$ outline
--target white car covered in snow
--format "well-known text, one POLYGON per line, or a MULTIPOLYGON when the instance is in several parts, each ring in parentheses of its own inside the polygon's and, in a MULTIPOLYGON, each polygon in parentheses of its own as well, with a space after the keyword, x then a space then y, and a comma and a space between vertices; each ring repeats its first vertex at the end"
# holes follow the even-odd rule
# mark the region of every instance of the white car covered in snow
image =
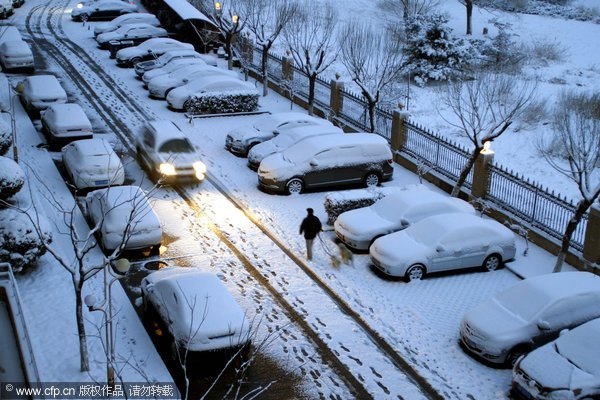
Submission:
POLYGON ((157 315, 159 319, 156 323, 171 335, 173 354, 175 359, 186 352, 201 352, 223 350, 237 350, 250 345, 251 337, 250 325, 246 318, 245 313, 217 276, 211 273, 192 268, 168 267, 152 273, 142 280, 141 287, 144 308, 151 318, 157 315))
POLYGON ((93 131, 91 123, 82 108, 78 104, 72 103, 63 103, 61 104, 52 104, 45 110, 41 111, 41 116, 42 132, 47 136, 50 148, 59 148, 63 145, 74 140, 83 139, 89 139, 93 137, 93 131))
POLYGON ((300 112, 286 112, 261 116, 253 123, 249 125, 245 125, 234 129, 227 134, 225 148, 235 154, 247 156, 249 150, 258 144, 271 139, 280 133, 287 130, 298 126, 317 125, 333 126, 328 120, 311 116, 300 112))
POLYGON ((184 179, 193 179, 199 181, 205 180, 206 167, 196 150, 179 127, 174 122, 167 120, 155 120, 147 123, 137 138, 136 147, 138 161, 149 173, 151 177, 156 180, 159 178, 165 181, 184 179))
POLYGON ((19 69, 25 69, 34 70, 34 60, 32 51, 28 43, 22 40, 18 40, 16 41, 2 41, 0 44, 0 63, 4 70, 19 69))
POLYGON ((512 393, 513 398, 535 399, 539 400, 562 399, 576 400, 593 399, 600 399, 600 318, 597 318, 561 335, 555 340, 533 351, 518 361, 513 370, 512 393))
POLYGON ((20 99, 26 111, 30 113, 36 113, 44 109, 53 104, 67 102, 67 94, 55 76, 51 75, 34 75, 26 78, 17 85, 17 89, 20 94, 20 99))
POLYGON ((153 210, 143 190, 137 186, 115 186, 109 188, 96 190, 87 194, 85 199, 88 216, 93 226, 100 226, 98 233, 100 237, 100 242, 104 251, 110 254, 117 249, 126 250, 151 249, 151 254, 158 254, 162 239, 162 228, 158 217, 153 210))
POLYGON ((109 22, 96 25, 94 29, 94 35, 97 36, 103 33, 113 31, 119 28, 124 25, 135 23, 144 23, 155 26, 160 26, 160 22, 156 16, 152 14, 148 13, 130 13, 128 14, 120 15, 109 22))
POLYGON ((431 216, 421 220, 403 230, 381 237, 373 242, 370 248, 371 259, 375 267, 385 274, 397 277, 403 277, 407 280, 419 280, 429 273, 476 267, 491 271, 495 270, 501 266, 503 262, 511 260, 516 256, 515 234, 509 229, 495 220, 484 219, 476 215, 464 213, 451 213, 431 216))
POLYGON ((287 129, 280 134, 271 139, 256 145, 248 152, 248 166, 252 169, 256 171, 260 165, 261 161, 265 158, 275 153, 280 152, 303 140, 314 136, 318 136, 344 133, 342 129, 336 127, 331 124, 318 124, 314 125, 310 125, 298 126, 293 128, 287 129))
POLYGON ((142 75, 142 80, 146 88, 147 86, 148 82, 160 76, 168 74, 174 72, 179 69, 194 64, 211 65, 216 67, 216 62, 213 58, 207 57, 203 57, 201 58, 181 59, 177 59, 172 61, 168 63, 163 67, 154 69, 146 72, 142 75))
POLYGON ((466 313, 461 321, 460 334, 461 345, 470 353, 490 363, 514 365, 520 356, 558 337, 561 330, 573 328, 592 319, 600 317, 600 277, 588 272, 561 272, 528 278, 503 291, 466 313))
POLYGON ((380 237, 403 229, 427 217, 440 214, 462 212, 475 215, 476 211, 470 204, 462 200, 428 190, 422 185, 396 193, 390 194, 370 206, 348 211, 340 214, 334 223, 335 232, 337 237, 350 248, 358 250, 367 250, 374 240, 380 237))
POLYGON ((135 64, 134 69, 137 76, 140 77, 146 72, 156 68, 160 68, 165 66, 170 62, 177 59, 203 59, 202 55, 201 55, 192 49, 178 49, 172 50, 166 52, 156 59, 152 60, 143 61, 135 64))
POLYGON ((255 91, 254 85, 248 82, 226 76, 212 76, 208 77, 199 78, 184 85, 176 88, 170 91, 166 98, 169 108, 176 110, 182 110, 186 108, 186 102, 193 96, 208 92, 219 93, 223 93, 235 91, 255 91))
POLYGON ((167 94, 173 89, 201 77, 226 76, 236 79, 237 75, 235 72, 207 65, 196 64, 192 64, 177 70, 166 75, 162 75, 153 79, 148 82, 147 86, 151 97, 159 99, 165 99, 167 94))
POLYGON ((114 40, 118 41, 129 40, 136 44, 152 38, 163 37, 168 37, 168 32, 163 28, 144 23, 134 23, 130 24, 124 25, 114 31, 102 33, 95 38, 100 48, 106 49, 110 42, 114 40))
POLYGON ((114 151, 111 145, 103 139, 87 139, 85 140, 78 140, 67 145, 62 148, 62 160, 67 174, 77 189, 96 188, 121 185, 124 183, 124 168, 119 157, 114 151))
POLYGON ((128 66, 133 66, 139 62, 148 60, 159 57, 167 51, 178 50, 194 50, 193 45, 170 38, 151 38, 136 46, 124 48, 117 51, 115 58, 118 65, 123 67, 128 66))

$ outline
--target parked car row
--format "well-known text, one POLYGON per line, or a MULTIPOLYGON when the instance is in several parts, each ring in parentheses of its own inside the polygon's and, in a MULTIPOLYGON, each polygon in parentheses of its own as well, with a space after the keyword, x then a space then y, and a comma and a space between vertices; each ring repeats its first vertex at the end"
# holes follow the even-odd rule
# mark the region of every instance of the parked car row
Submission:
POLYGON ((15 26, 0 26, 0 63, 4 71, 11 70, 21 69, 33 71, 34 67, 34 60, 32 50, 28 43, 23 40, 21 34, 15 26))
POLYGON ((139 11, 136 5, 124 1, 116 0, 96 0, 98 1, 93 1, 78 3, 75 8, 72 9, 71 14, 71 18, 76 21, 101 20, 110 20, 121 15, 139 11))

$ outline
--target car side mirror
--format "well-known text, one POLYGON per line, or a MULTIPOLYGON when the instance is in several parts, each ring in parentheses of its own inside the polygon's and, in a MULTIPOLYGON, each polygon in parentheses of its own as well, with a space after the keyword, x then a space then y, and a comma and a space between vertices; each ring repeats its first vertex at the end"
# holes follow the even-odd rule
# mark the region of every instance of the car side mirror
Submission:
POLYGON ((436 252, 442 252, 446 251, 446 248, 445 247, 441 245, 437 245, 436 248, 436 252))
POLYGON ((310 165, 313 167, 315 167, 319 165, 318 161, 316 159, 312 159, 310 162, 310 165))
POLYGON ((409 221, 403 218, 400 221, 400 223, 404 226, 406 226, 410 225, 409 221))
POLYGON ((569 332, 571 330, 567 329, 563 329, 559 332, 559 336, 561 336, 569 332))
POLYGON ((188 83, 190 81, 186 78, 185 77, 182 81, 185 83, 188 83))
POLYGON ((543 320, 539 320, 537 323, 537 327, 541 330, 550 330, 551 328, 550 324, 547 321, 543 320))

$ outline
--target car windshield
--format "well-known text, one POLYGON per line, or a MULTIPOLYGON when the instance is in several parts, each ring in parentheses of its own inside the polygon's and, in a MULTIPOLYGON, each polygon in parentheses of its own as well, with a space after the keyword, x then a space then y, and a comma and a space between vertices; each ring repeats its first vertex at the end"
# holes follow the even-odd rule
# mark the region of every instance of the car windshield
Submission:
POLYGON ((191 144, 185 139, 173 139, 163 143, 160 147, 159 152, 164 153, 192 153, 194 150, 191 144))
POLYGON ((518 285, 498 294, 496 300, 502 307, 526 321, 531 321, 535 315, 548 305, 550 300, 546 294, 538 289, 527 285, 518 285), (527 299, 527 301, 523 301, 522 299, 527 299))
POLYGON ((371 210, 382 218, 393 221, 397 220, 400 215, 403 215, 406 210, 407 206, 400 198, 392 196, 388 197, 380 200, 371 206, 371 210))
POLYGON ((600 376, 600 364, 597 357, 600 356, 600 341, 598 337, 599 330, 597 329, 600 325, 599 320, 595 320, 581 327, 577 328, 558 338, 555 342, 555 348, 557 352, 578 368, 591 374, 596 376, 600 376), (590 329, 595 325, 596 329, 590 329))
POLYGON ((253 126, 256 129, 260 131, 272 131, 274 127, 274 123, 272 118, 269 116, 270 117, 260 119, 260 120, 256 122, 253 126))

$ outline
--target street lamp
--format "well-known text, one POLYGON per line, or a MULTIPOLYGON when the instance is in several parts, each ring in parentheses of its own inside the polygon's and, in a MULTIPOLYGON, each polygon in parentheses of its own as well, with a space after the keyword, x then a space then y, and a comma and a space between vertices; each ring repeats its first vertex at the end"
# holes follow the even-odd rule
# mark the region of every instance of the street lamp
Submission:
POLYGON ((123 258, 116 261, 114 266, 117 272, 116 274, 108 261, 104 268, 104 300, 99 305, 95 295, 88 295, 84 298, 84 302, 90 311, 99 311, 104 314, 105 324, 105 336, 107 364, 107 384, 111 387, 115 386, 114 385, 115 345, 113 339, 113 325, 112 302, 112 286, 115 282, 124 277, 130 267, 130 262, 123 258), (113 278, 108 282, 108 274, 113 278))
POLYGON ((215 2, 214 5, 215 7, 215 11, 218 13, 216 14, 220 14, 222 10, 222 6, 220 2, 215 2))
POLYGON ((238 23, 238 19, 239 19, 238 15, 232 15, 232 21, 234 25, 237 25, 238 23))

